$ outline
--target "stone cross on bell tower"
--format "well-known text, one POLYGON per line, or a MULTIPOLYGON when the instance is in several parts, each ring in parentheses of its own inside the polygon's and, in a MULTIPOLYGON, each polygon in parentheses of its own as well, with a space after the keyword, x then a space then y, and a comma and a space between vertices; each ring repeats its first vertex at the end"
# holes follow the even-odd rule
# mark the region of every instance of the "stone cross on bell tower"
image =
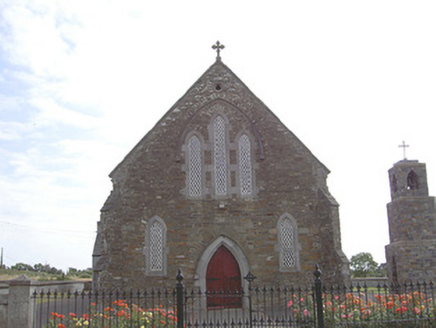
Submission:
POLYGON ((406 148, 410 147, 408 146, 410 145, 406 145, 404 140, 401 145, 400 145, 397 147, 403 148, 403 158, 404 160, 408 159, 406 157, 406 148))

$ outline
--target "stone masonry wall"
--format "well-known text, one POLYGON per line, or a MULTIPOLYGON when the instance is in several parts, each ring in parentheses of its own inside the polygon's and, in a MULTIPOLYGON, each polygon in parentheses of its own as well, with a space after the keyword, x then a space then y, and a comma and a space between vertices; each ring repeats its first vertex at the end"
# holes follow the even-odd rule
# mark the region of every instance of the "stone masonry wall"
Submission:
POLYGON ((391 281, 402 283, 410 281, 416 282, 424 280, 434 280, 436 276, 436 221, 435 198, 428 195, 428 190, 425 164, 419 162, 415 160, 402 160, 394 165, 389 171, 389 175, 392 201, 387 205, 390 237, 390 244, 386 246, 386 253, 388 277, 391 281))
POLYGON ((399 242, 387 245, 386 248, 386 256, 388 264, 390 267, 388 271, 388 277, 390 281, 402 283, 409 282, 420 283, 424 282, 435 281, 436 275, 435 271, 436 265, 436 245, 434 240, 425 240, 427 241, 412 242, 399 242))
MULTIPOLYGON (((106 266, 99 273, 99 283, 100 287, 137 288, 167 284, 172 288, 177 270, 181 269, 185 277, 184 282, 187 287, 196 285, 199 262, 208 246, 222 236, 234 242, 246 257, 250 271, 264 284, 301 284, 312 281, 312 272, 316 262, 323 268, 324 276, 342 282, 348 278, 346 269, 347 261, 341 250, 337 204, 328 192, 326 181, 328 171, 292 133, 221 63, 216 63, 155 126, 112 173, 114 189, 102 210, 101 221, 101 250, 106 259, 106 266), (256 191, 253 197, 243 198, 236 193, 221 198, 208 193, 201 199, 189 199, 183 191, 186 187, 185 160, 184 146, 188 131, 195 131, 203 136, 205 145, 210 144, 208 126, 218 112, 228 118, 228 142, 232 143, 240 131, 245 131, 252 139, 254 178, 256 191), (144 251, 146 227, 149 220, 156 216, 163 220, 167 228, 167 251, 166 276, 146 276, 144 251), (298 223, 298 244, 301 267, 293 272, 279 272, 277 222, 284 213, 290 214, 298 223), (214 88, 220 82, 220 89, 214 88)), ((207 159, 212 153, 207 147, 204 151, 205 165, 210 165, 207 159)), ((234 155, 230 146, 230 165, 236 165, 234 155)))

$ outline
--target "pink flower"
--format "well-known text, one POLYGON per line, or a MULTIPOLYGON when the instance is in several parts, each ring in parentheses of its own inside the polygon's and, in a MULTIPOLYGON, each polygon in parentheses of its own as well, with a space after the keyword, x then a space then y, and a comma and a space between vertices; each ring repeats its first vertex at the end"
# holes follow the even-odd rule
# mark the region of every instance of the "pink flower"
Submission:
POLYGON ((303 312, 304 316, 306 316, 306 318, 309 314, 309 310, 308 309, 304 309, 303 312))
POLYGON ((287 307, 290 308, 293 304, 292 300, 291 300, 287 303, 287 307))

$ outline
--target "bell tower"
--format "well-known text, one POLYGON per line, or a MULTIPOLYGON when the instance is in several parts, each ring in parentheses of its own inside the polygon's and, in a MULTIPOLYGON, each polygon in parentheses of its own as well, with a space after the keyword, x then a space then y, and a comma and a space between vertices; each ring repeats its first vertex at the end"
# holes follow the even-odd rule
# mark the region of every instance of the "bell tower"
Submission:
POLYGON ((426 165, 415 160, 404 159, 396 163, 389 171, 391 201, 387 206, 389 227, 390 243, 385 247, 389 279, 393 282, 403 283, 410 280, 414 281, 431 280, 436 279, 436 223, 435 198, 429 195, 426 171, 426 165))

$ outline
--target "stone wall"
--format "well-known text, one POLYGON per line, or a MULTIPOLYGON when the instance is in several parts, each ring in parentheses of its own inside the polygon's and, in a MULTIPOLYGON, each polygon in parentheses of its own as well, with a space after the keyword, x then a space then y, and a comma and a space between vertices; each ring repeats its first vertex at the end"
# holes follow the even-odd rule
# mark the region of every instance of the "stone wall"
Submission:
POLYGON ((435 281, 436 277, 435 269, 436 267, 436 245, 435 240, 423 240, 419 241, 402 241, 390 244, 386 246, 386 257, 388 265, 388 274, 390 281, 402 283, 411 282, 435 281))
POLYGON ((80 292, 85 289, 89 289, 91 281, 73 281, 57 282, 51 281, 47 282, 39 281, 32 281, 24 275, 15 279, 7 281, 0 281, 0 328, 34 328, 34 313, 35 309, 33 296, 35 292, 39 294, 43 291, 46 292, 50 291, 59 293, 74 292, 80 292))

